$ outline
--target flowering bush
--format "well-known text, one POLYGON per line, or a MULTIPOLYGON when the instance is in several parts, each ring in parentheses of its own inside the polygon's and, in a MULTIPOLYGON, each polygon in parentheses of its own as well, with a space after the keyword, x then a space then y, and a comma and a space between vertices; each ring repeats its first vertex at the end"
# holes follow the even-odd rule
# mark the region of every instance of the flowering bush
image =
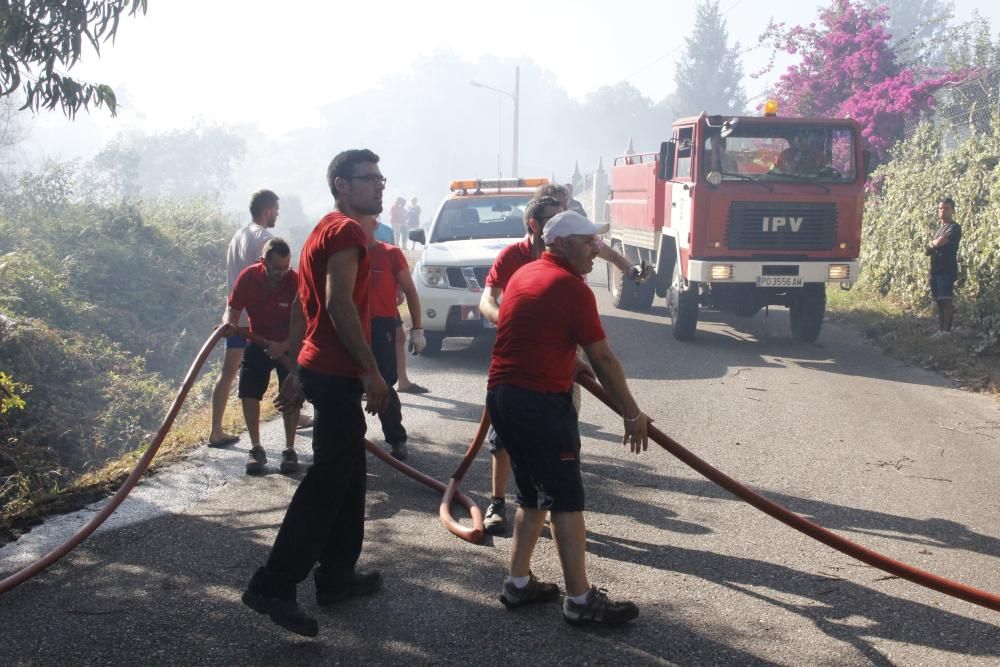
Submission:
POLYGON ((774 49, 801 56, 800 63, 792 66, 779 78, 773 93, 781 108, 793 116, 852 117, 862 126, 863 138, 879 159, 884 159, 893 143, 900 138, 905 120, 918 117, 932 106, 934 92, 944 85, 962 78, 963 72, 942 73, 929 69, 919 70, 901 67, 890 44, 891 35, 887 31, 888 14, 885 7, 869 8, 862 3, 849 0, 833 0, 830 6, 819 13, 819 24, 788 28, 782 23, 771 23, 761 39, 762 43, 770 42, 774 49))

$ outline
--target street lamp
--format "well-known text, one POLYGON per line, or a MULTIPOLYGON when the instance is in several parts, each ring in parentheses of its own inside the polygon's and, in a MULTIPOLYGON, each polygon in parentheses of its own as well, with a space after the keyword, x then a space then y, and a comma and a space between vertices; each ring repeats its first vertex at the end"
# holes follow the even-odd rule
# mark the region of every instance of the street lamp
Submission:
POLYGON ((518 153, 519 100, 519 65, 515 69, 515 81, 513 93, 474 81, 469 81, 470 85, 494 91, 509 97, 513 100, 513 139, 512 162, 512 170, 511 177, 517 177, 518 153))

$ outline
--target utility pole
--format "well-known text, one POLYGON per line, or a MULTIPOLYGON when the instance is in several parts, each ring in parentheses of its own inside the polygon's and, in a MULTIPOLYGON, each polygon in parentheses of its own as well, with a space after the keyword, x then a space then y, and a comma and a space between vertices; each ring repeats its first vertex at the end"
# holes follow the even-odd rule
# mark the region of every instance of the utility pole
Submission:
POLYGON ((513 137, 512 160, 512 169, 511 176, 516 178, 518 173, 519 122, 519 90, 520 66, 515 66, 515 76, 514 89, 513 93, 477 82, 473 80, 468 83, 473 86, 488 89, 499 93, 511 98, 513 102, 513 137))

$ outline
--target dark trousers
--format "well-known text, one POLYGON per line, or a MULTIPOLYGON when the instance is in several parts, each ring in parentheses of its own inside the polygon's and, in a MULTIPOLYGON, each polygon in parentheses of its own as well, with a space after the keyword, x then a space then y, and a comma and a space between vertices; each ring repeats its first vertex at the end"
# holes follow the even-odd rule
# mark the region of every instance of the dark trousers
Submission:
POLYGON ((406 443, 407 433, 402 424, 401 405, 397 391, 392 387, 398 381, 396 347, 396 331, 398 324, 397 318, 372 318, 372 350, 382 377, 389 386, 388 404, 378 415, 386 442, 393 444, 406 443))
POLYGON ((313 445, 314 461, 294 494, 265 565, 256 572, 250 586, 264 595, 286 599, 295 599, 296 585, 307 577, 318 561, 317 579, 324 574, 335 576, 352 571, 361 553, 364 531, 366 479, 366 460, 364 444, 366 424, 361 405, 362 385, 359 379, 333 376, 300 369, 306 398, 314 405, 313 445))

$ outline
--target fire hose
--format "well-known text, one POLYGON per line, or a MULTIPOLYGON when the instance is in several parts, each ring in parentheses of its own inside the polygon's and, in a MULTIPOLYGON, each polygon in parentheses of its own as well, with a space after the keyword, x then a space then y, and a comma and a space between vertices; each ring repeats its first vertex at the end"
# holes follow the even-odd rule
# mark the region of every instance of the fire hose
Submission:
MULTIPOLYGON (((794 513, 754 492, 707 463, 650 424, 648 428, 649 437, 657 444, 705 477, 756 508, 791 527, 853 558, 907 580, 960 599, 1000 612, 1000 596, 944 578, 892 559, 846 539, 794 513)), ((117 508, 142 477, 170 429, 208 355, 226 330, 219 326, 205 343, 190 368, 158 432, 129 476, 104 508, 65 542, 34 562, 0 582, 1 595, 36 575, 68 553, 95 531, 117 508)), ((460 465, 446 485, 391 457, 366 439, 365 447, 380 460, 420 482, 442 493, 438 517, 449 531, 466 540, 477 544, 484 535, 481 511, 458 487, 483 443, 489 423, 488 415, 484 410, 477 432, 460 465), (471 528, 462 525, 451 516, 450 505, 456 499, 469 510, 473 524, 471 528)), ((580 373, 577 378, 580 384, 614 411, 621 414, 605 391, 591 375, 580 373)))
MULTIPOLYGON (((795 529, 855 559, 899 577, 946 594, 1000 612, 1000 596, 992 593, 950 580, 895 560, 851 541, 761 496, 710 465, 650 424, 647 429, 650 439, 702 475, 761 511, 795 529)), ((616 413, 621 414, 602 387, 591 375, 579 374, 576 381, 616 413)))

